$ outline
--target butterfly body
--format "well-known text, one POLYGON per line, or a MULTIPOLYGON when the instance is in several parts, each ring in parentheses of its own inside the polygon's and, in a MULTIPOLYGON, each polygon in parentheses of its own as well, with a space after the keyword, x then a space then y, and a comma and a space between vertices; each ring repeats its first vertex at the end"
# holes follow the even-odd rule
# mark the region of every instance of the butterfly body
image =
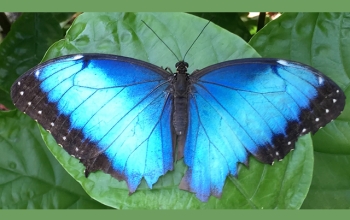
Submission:
POLYGON ((228 61, 210 66, 191 74, 187 73, 188 63, 181 61, 176 64, 177 72, 173 75, 154 65, 142 61, 120 56, 101 54, 81 54, 64 56, 40 64, 22 76, 13 84, 11 93, 14 103, 19 109, 38 121, 44 128, 50 131, 56 140, 68 153, 77 158, 86 166, 86 174, 99 170, 106 172, 120 180, 125 180, 131 193, 136 190, 143 177, 150 187, 163 175, 172 170, 174 161, 183 157, 188 169, 180 184, 180 188, 193 192, 202 201, 207 201, 211 194, 220 198, 227 175, 237 176, 237 163, 247 164, 248 156, 252 155, 262 162, 269 163, 283 158, 294 147, 298 137, 309 132, 315 132, 340 114, 345 104, 345 96, 341 89, 332 81, 314 68, 295 62, 276 59, 245 59, 228 61))
POLYGON ((174 111, 173 116, 173 125, 177 135, 184 135, 187 130, 188 122, 188 98, 190 86, 190 83, 187 71, 188 64, 187 63, 182 61, 183 62, 179 62, 174 66, 178 69, 177 70, 176 74, 174 76, 172 85, 173 83, 174 87, 173 90, 174 102, 173 107, 174 111))

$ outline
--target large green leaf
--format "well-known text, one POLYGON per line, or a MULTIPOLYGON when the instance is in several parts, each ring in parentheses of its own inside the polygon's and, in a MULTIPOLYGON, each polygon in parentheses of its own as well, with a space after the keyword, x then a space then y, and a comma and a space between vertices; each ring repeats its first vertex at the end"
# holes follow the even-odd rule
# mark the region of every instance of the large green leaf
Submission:
POLYGON ((27 70, 40 62, 44 54, 50 45, 56 41, 62 38, 62 32, 58 21, 53 17, 52 13, 24 13, 13 25, 8 35, 0 45, 0 96, 1 98, 0 103, 4 104, 8 107, 14 107, 10 98, 9 91, 13 81, 20 75, 27 70))
MULTIPOLYGON (((285 13, 278 19, 270 23, 252 38, 250 43, 263 57, 271 57, 284 58, 299 61, 311 65, 327 75, 335 81, 344 91, 347 97, 350 97, 349 83, 350 61, 348 58, 350 55, 350 13, 285 13)), ((349 170, 347 170, 350 153, 350 130, 349 126, 350 112, 350 106, 346 105, 344 111, 338 118, 316 133, 313 137, 315 152, 315 170, 311 187, 310 192, 303 205, 306 208, 348 208, 350 201, 350 197, 343 193, 350 190, 350 179, 349 170)))
MULTIPOLYGON (((55 156, 71 175, 80 182, 89 195, 100 202, 119 209, 142 208, 160 209, 165 208, 259 208, 299 208, 307 193, 311 180, 313 162, 312 147, 309 136, 301 139, 298 143, 296 151, 288 155, 284 161, 277 163, 273 166, 262 164, 251 158, 249 170, 241 164, 238 179, 231 177, 227 179, 221 200, 213 197, 206 203, 202 203, 191 193, 177 189, 186 168, 181 160, 176 163, 175 170, 160 178, 151 191, 143 181, 137 191, 129 197, 126 182, 120 182, 101 172, 92 173, 87 180, 84 175, 84 166, 76 159, 69 156, 64 150, 59 147, 47 132, 42 131, 46 143, 55 156)), ((47 53, 45 59, 53 58, 61 55, 87 52, 116 54, 135 58, 149 62, 159 66, 170 67, 174 70, 174 65, 177 61, 175 57, 165 46, 140 20, 144 20, 166 43, 174 52, 178 58, 182 59, 187 50, 208 21, 183 13, 84 13, 77 18, 67 33, 65 39, 54 44, 47 53)), ((189 72, 202 68, 211 64, 233 59, 259 56, 253 49, 240 38, 213 24, 210 24, 187 55, 185 60, 190 64, 189 72)))
MULTIPOLYGON (((96 202, 89 197, 80 186, 61 166, 48 150, 41 137, 36 123, 31 119, 16 110, 9 112, 0 112, 0 208, 103 208, 106 207, 96 202)), ((0 97, 0 103, 4 103, 10 102, 9 90, 12 83, 22 73, 40 62, 45 52, 51 44, 62 37, 62 31, 58 22, 51 13, 24 13, 14 24, 10 32, 0 46, 0 53, 2 58, 0 62, 1 81, 0 85, 4 95, 0 97)))
POLYGON ((106 207, 90 198, 81 187, 60 165, 47 148, 43 141, 36 123, 32 119, 16 110, 6 112, 0 112, 0 125, 1 129, 0 134, 0 208, 4 209, 8 208, 12 209, 16 208, 20 209, 29 208, 81 208, 106 208, 106 207))
POLYGON ((192 14, 202 18, 207 19, 225 29, 239 36, 246 41, 250 41, 251 35, 249 31, 244 23, 241 19, 241 13, 232 13, 234 12, 226 13, 202 13, 196 12, 198 13, 190 13, 192 14))
MULTIPOLYGON (((61 148, 57 145, 50 134, 42 130, 42 135, 49 148, 64 167, 84 188, 89 195, 104 204, 120 209, 141 208, 166 209, 188 208, 299 208, 305 197, 311 181, 313 162, 312 145, 308 136, 301 138, 296 146, 296 150, 288 155, 282 162, 278 162, 273 166, 262 164, 250 157, 249 168, 240 165, 238 178, 231 177, 227 179, 221 199, 212 198, 206 203, 202 203, 192 194, 178 189, 178 185, 186 168, 181 160, 175 164, 175 170, 160 178, 151 191, 144 182, 133 195, 129 196, 125 182, 120 182, 101 172, 92 173, 87 180, 83 174, 84 166, 76 159, 71 157, 61 148)), ((187 50, 207 22, 199 18, 182 13, 86 13, 78 17, 68 32, 66 37, 52 46, 46 55, 45 59, 67 54, 85 52, 95 52, 117 54, 137 58, 164 67, 170 67, 174 70, 174 65, 177 60, 172 54, 140 20, 146 21, 168 45, 181 60, 187 50)), ((186 57, 186 61, 190 64, 189 72, 199 69, 211 64, 227 60, 248 57, 256 57, 260 56, 240 38, 210 23, 186 57)), ((0 154, 0 164, 4 171, 0 174, 0 178, 5 180, 10 176, 7 170, 16 168, 14 163, 9 162, 8 155, 18 155, 19 162, 35 160, 35 163, 26 163, 26 168, 21 174, 25 176, 31 176, 30 170, 40 170, 48 162, 44 157, 36 156, 44 154, 30 149, 35 143, 35 137, 27 136, 20 136, 17 132, 16 138, 12 143, 18 149, 16 153, 0 154)), ((0 150, 6 147, 2 143, 9 142, 12 130, 24 128, 28 124, 32 132, 33 121, 22 120, 22 115, 15 113, 2 113, 5 129, 1 134, 0 150), (9 126, 9 119, 18 120, 9 126)), ((55 199, 37 196, 40 205, 32 206, 20 206, 16 204, 29 204, 27 197, 17 195, 15 205, 2 207, 33 207, 37 208, 52 207, 60 208, 67 207, 62 205, 52 206, 52 201, 56 204, 66 204, 66 198, 62 194, 55 199)), ((13 59, 4 63, 0 67, 7 70, 12 68, 8 63, 32 58, 36 51, 34 47, 31 55, 21 53, 26 47, 21 50, 17 50, 13 59)), ((0 186, 3 204, 11 204, 13 197, 4 195, 12 195, 12 190, 21 191, 20 185, 10 190, 5 183, 0 186)), ((25 66, 18 72, 9 71, 2 75, 7 85, 4 89, 8 97, 9 88, 17 74, 23 73, 29 66, 25 66)), ((40 43, 40 38, 50 38, 51 33, 37 28, 33 43, 40 43)), ((46 175, 60 176, 59 171, 53 169, 49 172, 37 172, 36 177, 44 179, 50 178, 46 175)), ((87 207, 102 208, 98 204, 91 203, 85 206, 75 206, 80 208, 87 207)), ((44 22, 49 17, 37 17, 31 22, 44 22)), ((56 180, 56 188, 63 188, 67 186, 56 180)), ((32 186, 36 189, 37 185, 30 185, 26 188, 30 191, 32 186)), ((85 195, 78 193, 82 199, 86 199, 85 195)), ((22 27, 18 26, 15 30, 20 31, 22 27)), ((75 191, 80 192, 76 187, 72 185, 75 191)))

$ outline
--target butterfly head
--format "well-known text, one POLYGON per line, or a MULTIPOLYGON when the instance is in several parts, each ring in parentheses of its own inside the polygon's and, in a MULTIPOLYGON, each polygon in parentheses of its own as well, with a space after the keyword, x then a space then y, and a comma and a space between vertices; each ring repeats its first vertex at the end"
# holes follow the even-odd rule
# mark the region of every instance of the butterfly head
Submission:
POLYGON ((175 64, 175 65, 177 72, 177 73, 181 74, 185 74, 187 73, 187 69, 189 65, 188 64, 188 63, 184 61, 180 61, 175 64))

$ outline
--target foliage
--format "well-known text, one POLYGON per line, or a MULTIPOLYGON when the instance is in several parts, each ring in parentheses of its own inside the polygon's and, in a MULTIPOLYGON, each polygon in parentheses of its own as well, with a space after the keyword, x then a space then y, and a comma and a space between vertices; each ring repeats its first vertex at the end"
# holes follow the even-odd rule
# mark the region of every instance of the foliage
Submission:
MULTIPOLYGON (((39 136, 39 129, 31 119, 14 109, 10 99, 10 86, 17 77, 39 62, 48 48, 53 43, 43 59, 47 59, 66 54, 86 52, 110 53, 132 57, 165 67, 173 67, 177 60, 140 20, 145 20, 179 57, 183 56, 206 22, 200 18, 182 13, 84 13, 77 18, 68 31, 64 40, 58 18, 65 19, 65 15, 32 13, 22 15, 12 27, 11 31, 0 46, 0 57, 6 57, 0 61, 0 102, 12 111, 0 112, 1 135, 0 140, 0 199, 0 208, 106 208, 103 204, 119 209, 142 208, 162 209, 209 208, 286 208, 297 209, 301 207, 310 208, 347 208, 350 198, 340 190, 348 190, 350 179, 346 165, 349 160, 348 122, 349 106, 339 118, 325 127, 313 137, 315 152, 309 136, 301 138, 294 152, 289 154, 282 162, 278 162, 273 166, 262 164, 250 157, 249 168, 241 165, 238 178, 232 177, 227 178, 222 199, 211 198, 208 203, 201 203, 190 193, 179 190, 177 186, 186 168, 181 161, 176 164, 175 170, 161 178, 151 191, 143 182, 135 194, 128 196, 128 191, 124 182, 120 182, 101 172, 92 173, 87 180, 83 173, 84 167, 78 160, 71 157, 59 147, 48 133, 41 130, 44 140, 56 159, 49 152, 39 136), (312 175, 315 158, 314 176, 312 175), (100 202, 91 199, 84 190, 94 199, 100 202), (68 172, 63 170, 59 162, 68 172)), ((308 64, 320 70, 333 79, 347 92, 349 81, 347 74, 350 68, 350 63, 345 58, 349 50, 349 33, 342 31, 342 27, 348 25, 345 13, 287 13, 268 24, 249 41, 250 46, 241 39, 249 40, 250 33, 235 14, 215 14, 215 23, 227 25, 231 17, 235 32, 240 38, 213 24, 208 26, 185 58, 190 65, 190 72, 208 65, 226 60, 247 57, 274 57, 295 60, 308 64)))

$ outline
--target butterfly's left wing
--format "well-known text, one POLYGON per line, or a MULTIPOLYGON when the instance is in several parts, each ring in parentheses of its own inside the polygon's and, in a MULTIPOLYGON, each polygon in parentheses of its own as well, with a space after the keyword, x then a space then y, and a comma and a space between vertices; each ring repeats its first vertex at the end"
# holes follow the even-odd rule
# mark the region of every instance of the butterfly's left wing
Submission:
POLYGON ((101 170, 127 182, 130 192, 134 192, 143 177, 151 188, 160 176, 173 169, 173 144, 171 130, 171 119, 172 97, 167 91, 169 84, 168 79, 170 74, 156 66, 139 60, 118 56, 102 54, 83 54, 63 56, 40 64, 23 75, 13 84, 11 95, 16 107, 38 121, 46 130, 50 131, 58 143, 71 155, 79 159, 86 167, 85 173, 101 170))
POLYGON ((345 96, 341 89, 330 79, 315 69, 305 65, 290 61, 271 59, 243 59, 220 63, 196 72, 190 76, 192 87, 190 92, 189 115, 189 125, 184 153, 184 159, 188 169, 181 183, 180 188, 194 192, 200 200, 207 201, 210 195, 220 197, 225 180, 228 174, 237 175, 237 162, 247 164, 249 154, 254 155, 259 161, 270 164, 276 159, 281 159, 294 148, 298 137, 311 131, 313 133, 339 115, 345 106, 345 96))

